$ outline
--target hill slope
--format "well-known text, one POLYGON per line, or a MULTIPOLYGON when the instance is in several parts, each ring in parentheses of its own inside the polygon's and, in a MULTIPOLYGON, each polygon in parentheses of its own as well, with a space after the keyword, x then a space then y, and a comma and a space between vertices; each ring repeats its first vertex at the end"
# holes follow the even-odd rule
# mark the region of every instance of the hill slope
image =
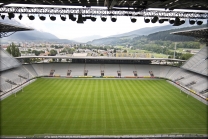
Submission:
POLYGON ((112 45, 119 44, 124 41, 125 38, 126 42, 128 41, 131 41, 131 39, 141 36, 148 36, 149 39, 154 39, 169 40, 176 41, 174 40, 181 41, 188 41, 193 40, 193 38, 184 36, 175 35, 171 35, 170 32, 178 31, 188 29, 193 29, 197 28, 206 27, 207 25, 203 24, 205 25, 197 26, 192 26, 188 25, 178 26, 167 25, 163 26, 149 27, 140 29, 126 33, 106 38, 97 39, 87 43, 94 45, 112 45), (159 35, 161 36, 158 36, 159 35), (176 39, 173 39, 174 38, 176 39))
MULTIPOLYGON (((2 38, 1 42, 9 42, 14 41, 18 42, 27 41, 32 42, 30 41, 34 42, 32 41, 36 42, 38 41, 40 42, 44 41, 44 42, 46 41, 62 43, 63 42, 67 43, 71 43, 75 42, 70 40, 64 39, 60 39, 54 35, 50 33, 40 31, 36 30, 33 30, 29 31, 20 31, 15 33, 10 36, 2 38)), ((1 20, 0 21, 0 22, 8 24, 20 26, 24 27, 24 25, 23 25, 17 21, 15 20, 10 20, 6 18, 7 19, 1 20)))

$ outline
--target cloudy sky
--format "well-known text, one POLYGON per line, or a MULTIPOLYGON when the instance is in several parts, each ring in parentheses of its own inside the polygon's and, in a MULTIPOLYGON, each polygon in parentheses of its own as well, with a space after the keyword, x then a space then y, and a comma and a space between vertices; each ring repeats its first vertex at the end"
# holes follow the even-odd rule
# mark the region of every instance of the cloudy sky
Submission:
POLYGON ((57 36, 58 38, 63 39, 70 39, 70 40, 82 37, 89 36, 93 36, 97 35, 103 37, 119 34, 131 31, 145 27, 157 26, 166 25, 157 23, 153 24, 154 23, 144 23, 144 18, 137 18, 137 22, 136 23, 132 23, 130 19, 130 17, 117 17, 117 21, 116 22, 112 22, 108 16, 106 22, 102 22, 99 16, 96 21, 97 22, 92 22, 91 20, 87 20, 84 24, 77 24, 76 21, 74 22, 68 19, 68 17, 66 21, 62 21, 58 15, 57 16, 56 21, 51 21, 49 17, 46 14, 46 20, 42 21, 37 17, 32 21, 27 18, 27 15, 23 15, 23 16, 22 20, 19 20, 17 16, 15 17, 17 21, 29 27, 31 27, 37 29, 37 30, 51 33, 57 36))

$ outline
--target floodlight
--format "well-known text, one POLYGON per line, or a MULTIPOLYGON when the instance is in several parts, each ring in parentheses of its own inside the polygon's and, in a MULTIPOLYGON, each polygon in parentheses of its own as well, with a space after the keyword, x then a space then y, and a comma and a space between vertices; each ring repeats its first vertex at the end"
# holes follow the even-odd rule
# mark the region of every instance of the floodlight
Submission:
POLYGON ((36 18, 32 15, 28 15, 28 17, 30 20, 34 20, 36 18))
POLYGON ((8 17, 10 20, 15 17, 14 13, 10 12, 12 13, 8 13, 8 17))
POLYGON ((87 17, 82 17, 84 23, 87 19, 87 17))
POLYGON ((148 19, 144 19, 145 24, 146 23, 149 23, 150 21, 150 19, 146 18, 148 19))
POLYGON ((19 20, 21 20, 23 16, 22 15, 21 13, 19 16, 19 20))
POLYGON ((1 15, 1 17, 4 21, 5 16, 6 15, 1 15))
POLYGON ((82 14, 79 14, 78 17, 77 23, 84 23, 82 18, 82 14))
POLYGON ((47 18, 44 16, 39 16, 39 19, 43 21, 47 18))
POLYGON ((96 18, 95 17, 91 17, 91 21, 95 22, 96 20, 96 18))
POLYGON ((195 20, 189 20, 189 24, 194 25, 195 24, 195 20))
POLYGON ((117 20, 117 18, 113 17, 111 17, 111 21, 114 22, 118 21, 117 20))
POLYGON ((163 19, 159 19, 159 23, 161 24, 165 22, 164 21, 163 19))
POLYGON ((197 25, 202 25, 203 23, 203 21, 197 21, 197 25))
POLYGON ((104 23, 107 19, 106 17, 101 17, 101 19, 104 23))
POLYGON ((76 17, 73 16, 73 14, 69 14, 69 19, 73 20, 71 21, 76 21, 76 17))
POLYGON ((60 15, 61 20, 64 21, 67 19, 65 18, 67 17, 63 16, 60 15))
POLYGON ((138 20, 135 18, 131 18, 131 22, 134 23, 138 20))
POLYGON ((173 26, 180 26, 181 25, 180 20, 180 18, 178 17, 176 17, 174 22, 173 26))
POLYGON ((175 21, 172 19, 170 19, 169 22, 170 24, 174 24, 175 21))
POLYGON ((182 20, 180 21, 181 25, 185 23, 185 20, 182 20))
POLYGON ((156 23, 158 21, 158 17, 156 16, 155 15, 151 21, 152 23, 156 23))
POLYGON ((50 19, 53 21, 57 20, 56 19, 56 17, 54 16, 50 16, 49 14, 50 19))

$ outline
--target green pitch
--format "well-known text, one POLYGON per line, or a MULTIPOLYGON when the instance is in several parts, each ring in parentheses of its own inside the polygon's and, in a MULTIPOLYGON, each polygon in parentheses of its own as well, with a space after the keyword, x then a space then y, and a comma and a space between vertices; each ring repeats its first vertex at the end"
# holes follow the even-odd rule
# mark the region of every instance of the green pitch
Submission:
POLYGON ((164 80, 156 80, 106 79, 53 79, 41 78, 24 88, 23 92, 19 92, 15 98, 14 94, 1 102, 1 135, 23 135, 46 134, 100 135, 153 134, 188 133, 207 134, 208 129, 207 112, 207 106, 195 99, 181 92, 176 88, 164 80))

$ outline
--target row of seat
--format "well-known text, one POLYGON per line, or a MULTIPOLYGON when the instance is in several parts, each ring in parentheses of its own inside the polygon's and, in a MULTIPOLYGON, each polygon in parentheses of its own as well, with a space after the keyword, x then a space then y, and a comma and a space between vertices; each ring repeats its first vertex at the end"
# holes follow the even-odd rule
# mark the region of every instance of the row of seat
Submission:
POLYGON ((196 72, 204 75, 208 75, 208 58, 207 60, 208 54, 207 56, 208 51, 208 47, 205 47, 203 48, 196 54, 187 61, 182 67, 182 68, 196 72))
MULTIPOLYGON (((54 75, 67 76, 67 72, 70 71, 70 76, 82 76, 84 75, 84 71, 88 71, 87 75, 90 76, 101 76, 101 71, 104 71, 104 75, 107 76, 118 76, 118 70, 121 75, 121 77, 128 76, 135 76, 134 72, 136 71, 137 72, 137 76, 150 76, 150 73, 154 75, 156 77, 161 77, 170 79, 179 83, 185 86, 189 85, 189 87, 197 92, 202 92, 207 89, 208 89, 207 80, 206 76, 203 76, 181 68, 169 66, 155 65, 151 65, 129 64, 85 64, 63 63, 41 63, 39 64, 27 64, 20 67, 9 70, 2 72, 1 77, 1 91, 6 91, 11 89, 11 85, 5 81, 8 79, 13 81, 18 84, 17 85, 21 84, 21 82, 25 82, 27 79, 39 76, 49 76, 51 70, 55 70, 54 75), (18 77, 20 75, 27 78, 26 79, 18 77), (192 83, 194 81, 197 83, 192 83)), ((206 92, 202 93, 206 95, 206 92)))

